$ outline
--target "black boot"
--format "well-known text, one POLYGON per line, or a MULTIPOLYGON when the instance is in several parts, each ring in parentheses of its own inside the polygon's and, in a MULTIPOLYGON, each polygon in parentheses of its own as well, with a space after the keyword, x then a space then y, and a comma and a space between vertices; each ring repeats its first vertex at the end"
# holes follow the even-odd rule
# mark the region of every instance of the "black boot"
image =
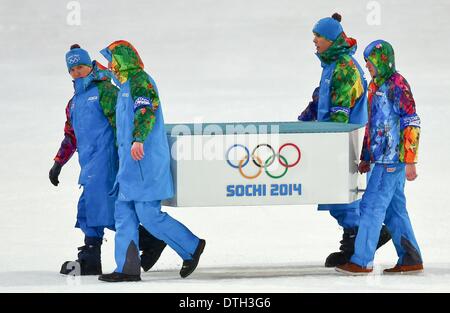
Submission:
POLYGON ((195 251, 192 259, 190 260, 185 260, 182 267, 180 271, 180 277, 185 278, 191 274, 196 268, 198 264, 201 255, 204 249, 206 242, 205 240, 201 239, 200 239, 199 243, 195 251))
POLYGON ((377 245, 377 249, 379 248, 388 242, 392 239, 391 235, 386 225, 383 225, 381 229, 380 234, 379 240, 377 245))
MULTIPOLYGON (((357 227, 353 229, 344 229, 343 239, 339 242, 341 243, 340 250, 342 251, 332 253, 328 256, 325 262, 325 267, 334 267, 345 264, 350 262, 350 258, 354 253, 354 245, 358 229, 357 227)), ((384 224, 381 229, 380 234, 379 240, 377 245, 377 249, 387 243, 391 238, 390 232, 384 224)))
POLYGON ((133 275, 115 272, 112 272, 114 273, 100 275, 98 278, 99 280, 107 282, 128 282, 141 281, 140 275, 133 275))
POLYGON ((141 225, 139 225, 139 247, 142 252, 141 257, 140 255, 141 261, 141 265, 142 269, 146 272, 151 269, 158 260, 162 252, 166 246, 166 243, 163 241, 158 239, 152 235, 141 225))
POLYGON ((340 243, 341 243, 340 250, 342 251, 332 253, 328 256, 325 262, 325 267, 334 267, 348 263, 350 259, 354 252, 354 244, 356 237, 358 228, 354 228, 352 229, 344 229, 343 237, 340 243))
POLYGON ((101 250, 102 238, 92 237, 85 237, 85 245, 79 248, 78 259, 74 261, 68 261, 64 262, 61 268, 60 272, 61 274, 78 276, 79 275, 98 275, 102 274, 101 255, 101 250))

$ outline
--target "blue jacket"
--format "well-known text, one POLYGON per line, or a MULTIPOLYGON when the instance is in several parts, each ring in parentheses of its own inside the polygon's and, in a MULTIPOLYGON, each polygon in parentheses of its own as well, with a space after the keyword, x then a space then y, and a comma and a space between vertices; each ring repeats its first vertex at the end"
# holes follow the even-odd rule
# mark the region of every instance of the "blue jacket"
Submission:
POLYGON ((420 118, 416 113, 415 102, 412 95, 410 87, 406 80, 397 71, 378 88, 373 82, 369 89, 369 122, 366 128, 366 133, 362 152, 361 159, 369 162, 378 163, 416 163, 417 159, 420 133, 420 118))
POLYGON ((409 84, 403 76, 396 71, 394 51, 392 45, 382 39, 373 42, 364 50, 364 58, 373 65, 377 75, 371 81, 368 94, 369 122, 366 128, 366 132, 361 159, 376 163, 416 163, 417 159, 420 134, 420 119, 416 112, 415 102, 409 84))
MULTIPOLYGON (((163 114, 161 105, 159 105, 155 113, 155 122, 153 128, 148 136, 144 141, 144 158, 140 161, 133 160, 131 156, 131 148, 132 144, 135 139, 133 136, 135 111, 135 102, 132 98, 140 98, 136 95, 132 95, 130 88, 130 80, 121 85, 118 97, 116 116, 117 126, 117 136, 119 156, 119 169, 116 181, 119 190, 118 199, 124 201, 150 201, 167 199, 173 197, 174 192, 171 172, 170 167, 170 153, 164 125, 163 114)), ((152 78, 148 75, 150 81, 157 92, 156 86, 152 78)))
MULTIPOLYGON (((367 83, 362 69, 353 56, 357 49, 356 40, 348 37, 343 32, 329 49, 321 54, 317 54, 320 60, 323 69, 319 87, 314 90, 313 95, 313 99, 305 110, 298 116, 298 120, 302 121, 339 122, 366 125, 368 118, 366 101, 367 99, 367 83)), ((319 204, 318 209, 335 211, 344 210, 351 212, 357 211, 359 207, 359 200, 349 204, 319 204)), ((355 226, 358 222, 356 219, 357 214, 346 214, 346 223, 341 223, 341 226, 349 228, 355 226)))
POLYGON ((340 122, 346 123, 361 124, 363 125, 367 123, 367 112, 366 99, 367 83, 365 79, 363 70, 353 56, 357 49, 356 40, 348 38, 343 32, 329 49, 322 53, 317 55, 321 62, 322 69, 323 68, 319 87, 314 90, 313 99, 297 119, 301 121, 340 122))
MULTIPOLYGON (((331 98, 331 87, 333 78, 333 74, 336 66, 336 62, 329 64, 322 63, 323 70, 322 73, 319 88, 319 92, 317 108, 317 121, 322 122, 330 122, 330 113, 336 110, 345 110, 345 108, 337 108, 332 105, 331 98)), ((359 71, 364 90, 363 94, 355 103, 354 107, 347 112, 348 116, 348 123, 357 124, 365 125, 367 122, 367 107, 366 103, 367 99, 367 83, 364 77, 364 73, 357 61, 352 56, 351 58, 359 71)))
POLYGON ((114 183, 118 168, 118 158, 115 143, 114 129, 105 114, 100 102, 116 102, 117 90, 110 81, 101 77, 94 61, 94 69, 87 77, 75 80, 75 94, 72 99, 69 107, 70 119, 77 141, 77 146, 81 170, 78 183, 84 187, 84 196, 86 204, 86 216, 88 226, 114 226, 114 207, 115 199, 108 195, 114 183))
POLYGON ((119 168, 113 192, 118 192, 118 200, 123 201, 147 201, 162 200, 170 198, 174 195, 172 176, 170 166, 170 152, 164 125, 163 112, 155 82, 144 70, 144 65, 136 49, 127 41, 119 40, 100 51, 111 64, 111 68, 120 90, 118 97, 116 112, 118 151, 119 155, 119 168), (131 149, 133 142, 142 142, 144 149, 144 156, 142 160, 136 162, 131 155, 131 149))

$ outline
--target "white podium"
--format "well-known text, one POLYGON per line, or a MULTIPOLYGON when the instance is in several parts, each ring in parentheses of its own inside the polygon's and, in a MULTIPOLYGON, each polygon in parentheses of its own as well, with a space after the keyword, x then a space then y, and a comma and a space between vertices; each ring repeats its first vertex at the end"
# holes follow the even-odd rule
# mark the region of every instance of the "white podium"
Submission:
POLYGON ((357 191, 365 186, 365 176, 359 175, 357 169, 364 133, 364 125, 311 122, 259 122, 254 123, 204 124, 167 124, 166 128, 172 157, 171 166, 176 194, 174 198, 164 202, 163 205, 182 207, 209 206, 225 206, 315 204, 350 203, 360 198, 362 194, 357 191))

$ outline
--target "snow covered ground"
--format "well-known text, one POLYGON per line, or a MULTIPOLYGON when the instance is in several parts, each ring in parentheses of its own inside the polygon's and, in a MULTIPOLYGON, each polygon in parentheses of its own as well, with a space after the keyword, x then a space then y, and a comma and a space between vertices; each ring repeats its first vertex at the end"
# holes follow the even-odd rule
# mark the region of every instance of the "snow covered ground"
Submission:
MULTIPOLYGON (((450 119, 449 39, 450 25, 448 18, 450 1, 379 1, 381 25, 367 25, 368 1, 220 0, 197 0, 81 1, 81 26, 66 25, 66 1, 0 0, 0 70, 2 74, 0 93, 0 292, 96 291, 189 292, 340 292, 366 291, 385 292, 412 291, 450 292, 450 240, 449 175, 450 133, 447 126, 450 119), (417 182, 407 184, 409 211, 424 258, 427 272, 418 276, 385 277, 380 274, 381 270, 396 263, 396 255, 392 244, 385 245, 376 255, 375 273, 367 277, 344 277, 322 266, 326 256, 337 249, 342 231, 326 212, 317 212, 313 206, 181 208, 165 208, 208 242, 198 270, 185 281, 177 275, 182 262, 172 250, 166 249, 153 271, 142 274, 143 282, 123 285, 101 283, 94 277, 72 279, 58 275, 61 262, 76 257, 76 247, 82 244, 81 232, 73 227, 79 190, 76 184, 79 166, 75 157, 63 170, 57 189, 48 182, 48 172, 62 137, 65 105, 72 93, 71 81, 66 71, 64 55, 71 43, 79 43, 91 52, 91 56, 103 61, 98 51, 114 40, 126 39, 135 44, 159 88, 167 122, 292 121, 307 103, 320 77, 319 62, 314 54, 311 29, 317 20, 336 11, 343 15, 343 25, 348 35, 359 40, 358 58, 362 63, 362 49, 372 40, 382 38, 391 42, 396 50, 397 67, 411 84, 422 123, 422 132, 417 182)), ((113 233, 108 232, 103 247, 104 271, 113 271, 113 233)))

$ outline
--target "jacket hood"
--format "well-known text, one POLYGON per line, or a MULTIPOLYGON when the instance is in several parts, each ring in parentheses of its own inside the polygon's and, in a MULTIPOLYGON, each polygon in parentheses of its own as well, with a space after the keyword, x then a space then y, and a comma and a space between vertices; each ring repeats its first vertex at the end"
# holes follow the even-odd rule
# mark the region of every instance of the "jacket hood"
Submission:
POLYGON ((376 40, 368 45, 364 51, 364 59, 369 62, 375 67, 376 71, 376 75, 373 79, 374 83, 378 86, 380 86, 396 72, 395 63, 395 57, 393 48, 391 44, 383 40, 376 40))
POLYGON ((356 52, 357 48, 357 40, 346 36, 346 35, 343 31, 328 49, 322 53, 316 53, 322 63, 329 64, 337 60, 343 55, 352 55, 356 52))
POLYGON ((121 83, 126 82, 130 76, 134 75, 136 72, 144 69, 144 65, 137 51, 132 44, 124 40, 120 40, 112 43, 99 52, 111 63, 111 69, 117 77, 121 83))

